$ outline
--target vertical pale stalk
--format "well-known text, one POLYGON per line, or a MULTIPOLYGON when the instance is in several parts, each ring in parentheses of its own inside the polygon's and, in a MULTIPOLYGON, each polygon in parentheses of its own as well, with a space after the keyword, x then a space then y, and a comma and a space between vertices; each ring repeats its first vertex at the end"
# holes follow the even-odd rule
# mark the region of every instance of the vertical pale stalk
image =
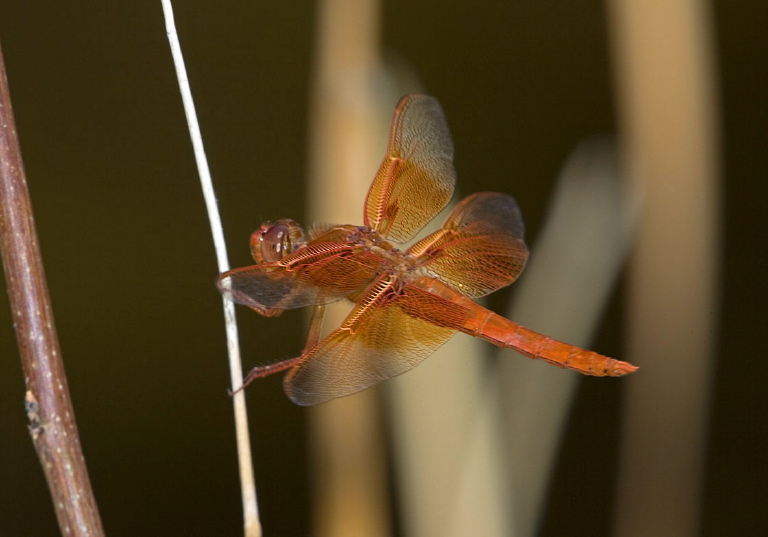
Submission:
POLYGON ((412 371, 390 381, 395 456, 404 534, 415 537, 458 537, 468 535, 481 535, 485 537, 509 536, 505 488, 506 468, 497 405, 485 404, 489 382, 484 351, 488 344, 460 333, 412 371))
MULTIPOLYGON (((459 537, 467 535, 481 535, 485 537, 502 537, 510 535, 506 486, 506 459, 499 421, 498 405, 489 404, 488 343, 459 333, 417 367, 407 373, 388 382, 394 439, 393 445, 403 528, 405 535, 423 537, 459 537)), ((428 233, 437 229, 453 207, 449 206, 423 232, 428 233)), ((449 125, 454 116, 450 110, 445 110, 449 125)))
MULTIPOLYGON (((390 382, 394 389, 394 419, 399 480, 403 485, 403 522, 407 535, 429 536, 472 535, 535 535, 558 445, 578 376, 503 350, 497 376, 488 375, 479 356, 486 343, 459 335, 418 368, 390 382), (503 418, 498 412, 500 400, 504 408, 503 418)), ((592 334, 628 251, 630 211, 616 174, 615 156, 609 143, 593 142, 582 145, 564 168, 546 226, 534 248, 532 258, 517 291, 515 306, 510 312, 511 318, 572 343, 585 345, 592 334)))
POLYGON ((647 535, 684 537, 698 534, 703 458, 705 450, 711 371, 715 345, 719 254, 718 145, 711 30, 707 3, 699 1, 613 0, 610 5, 619 110, 627 174, 641 199, 637 238, 630 269, 628 297, 629 360, 642 369, 630 379, 624 418, 623 445, 617 507, 616 534, 625 537, 647 535))
MULTIPOLYGON (((529 263, 517 289, 513 306, 508 312, 509 318, 562 341, 594 350, 589 344, 626 257, 630 235, 631 205, 617 174, 617 164, 612 145, 604 141, 592 140, 579 146, 564 167, 547 216, 546 224, 532 250, 529 263)), ((521 358, 508 351, 501 351, 504 355, 499 364, 500 397, 505 407, 507 450, 511 496, 508 503, 514 531, 509 534, 519 537, 537 536, 553 466, 580 375, 557 369, 541 362, 521 358)), ((605 378, 600 382, 624 382, 624 380, 605 378)), ((596 453, 596 459, 589 464, 600 464, 600 456, 596 453)))
MULTIPOLYGON (((229 268, 223 230, 201 135, 181 49, 175 27, 172 8, 170 0, 161 0, 166 22, 166 29, 172 54, 189 129, 213 237, 219 272, 226 272, 229 268)), ((233 395, 233 406, 235 417, 236 439, 240 475, 244 522, 244 534, 248 537, 260 537, 262 533, 259 516, 252 462, 245 398, 245 392, 241 390, 233 395)), ((234 306, 230 300, 224 298, 223 303, 232 388, 242 386, 242 371, 234 306)))
MULTIPOLYGON (((501 520, 498 489, 485 483, 499 479, 492 457, 482 457, 477 465, 465 462, 466 446, 478 438, 477 429, 484 431, 481 452, 493 451, 490 417, 475 423, 474 402, 482 383, 480 361, 473 361, 467 348, 477 345, 466 338, 453 343, 413 371, 387 384, 395 387, 394 418, 399 480, 402 484, 403 518, 406 531, 413 535, 506 535, 502 530, 487 531, 501 520), (452 347, 454 360, 446 361, 452 347)), ((342 223, 361 222, 364 197, 384 154, 388 122, 400 93, 393 91, 379 64, 377 3, 338 0, 323 2, 319 19, 318 49, 312 124, 310 206, 313 220, 342 223)), ((315 467, 318 535, 385 535, 389 533, 380 420, 375 392, 371 390, 311 409, 314 446, 318 454, 315 467)), ((328 318, 330 327, 338 324, 342 317, 328 318)))
MULTIPOLYGON (((379 4, 374 0, 326 0, 319 3, 314 80, 311 100, 309 209, 311 221, 338 223, 362 223, 364 199, 369 185, 384 154, 386 125, 377 93, 379 69, 379 4)), ((386 486, 384 445, 376 390, 367 390, 357 395, 337 400, 310 409, 310 438, 314 461, 313 469, 316 535, 323 537, 383 537, 390 534, 386 486)), ((343 312, 329 306, 325 319, 327 327, 336 327, 342 322, 343 312)), ((390 115, 394 103, 386 103, 390 115)))

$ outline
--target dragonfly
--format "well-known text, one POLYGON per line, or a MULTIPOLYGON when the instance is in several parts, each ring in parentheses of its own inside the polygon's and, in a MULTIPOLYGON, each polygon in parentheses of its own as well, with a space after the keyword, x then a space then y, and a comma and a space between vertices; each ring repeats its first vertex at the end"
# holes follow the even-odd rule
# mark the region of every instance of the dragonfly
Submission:
POLYGON ((479 337, 497 346, 587 375, 619 377, 637 370, 636 366, 550 338, 517 324, 478 304, 473 300, 509 285, 521 274, 528 257, 521 210, 509 194, 485 192, 473 194, 456 205, 440 228, 405 249, 400 245, 410 240, 452 200, 456 179, 453 161, 453 143, 443 111, 437 100, 429 95, 407 95, 398 102, 392 119, 386 155, 370 187, 363 208, 363 225, 317 225, 306 234, 296 221, 287 218, 265 223, 251 235, 250 248, 256 264, 221 273, 216 284, 224 296, 269 318, 290 309, 313 306, 307 343, 298 357, 256 367, 245 378, 242 388, 258 378, 287 370, 283 383, 285 393, 296 405, 314 405, 361 391, 414 368, 458 332, 479 337), (339 328, 320 338, 325 305, 345 298, 355 305, 339 328))

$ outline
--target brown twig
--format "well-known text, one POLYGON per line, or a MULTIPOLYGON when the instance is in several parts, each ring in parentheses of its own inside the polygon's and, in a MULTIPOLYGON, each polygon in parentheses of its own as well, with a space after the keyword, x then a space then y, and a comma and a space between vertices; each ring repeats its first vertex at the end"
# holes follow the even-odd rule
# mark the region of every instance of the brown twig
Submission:
POLYGON ((62 535, 99 536, 104 534, 82 452, 55 328, 19 146, 3 57, 0 49, 0 246, 18 343, 27 387, 25 404, 30 424, 30 433, 48 483, 62 535))

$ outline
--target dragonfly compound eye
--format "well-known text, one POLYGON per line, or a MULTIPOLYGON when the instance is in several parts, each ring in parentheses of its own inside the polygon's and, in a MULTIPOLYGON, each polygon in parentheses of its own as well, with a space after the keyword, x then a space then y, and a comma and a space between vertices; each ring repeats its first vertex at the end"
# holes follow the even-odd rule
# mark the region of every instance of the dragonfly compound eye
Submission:
POLYGON ((265 223, 258 231, 254 232, 251 238, 251 247, 252 253, 257 262, 271 263, 279 260, 293 252, 304 243, 303 232, 296 222, 290 219, 281 219, 274 223, 265 223))
POLYGON ((261 234, 261 251, 263 259, 267 262, 273 262, 279 260, 291 251, 290 239, 287 226, 283 224, 278 223, 269 228, 261 234))

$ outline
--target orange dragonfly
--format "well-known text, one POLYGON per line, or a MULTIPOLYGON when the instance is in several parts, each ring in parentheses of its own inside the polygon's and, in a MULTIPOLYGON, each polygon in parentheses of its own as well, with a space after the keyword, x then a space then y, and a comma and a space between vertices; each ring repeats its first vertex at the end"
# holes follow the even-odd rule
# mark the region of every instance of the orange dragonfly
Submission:
POLYGON ((511 284, 521 274, 528 256, 520 210, 512 197, 499 193, 476 193, 455 206, 441 228, 402 251, 395 245, 409 240, 450 202, 454 189, 453 144, 442 109, 434 97, 412 94, 401 99, 393 115, 387 153, 364 201, 364 226, 342 225, 313 228, 307 237, 295 220, 285 219, 265 224, 251 236, 251 252, 257 264, 224 272, 216 282, 223 295, 266 316, 275 316, 288 309, 315 306, 307 343, 300 357, 254 368, 242 384, 290 368, 284 379, 285 393, 298 405, 313 405, 355 393, 405 372, 419 364, 458 331, 482 338, 499 347, 514 349, 521 354, 588 375, 621 376, 637 370, 635 366, 549 338, 498 315, 471 300, 511 284), (355 305, 341 326, 321 340, 319 336, 324 305, 345 297, 355 305))

